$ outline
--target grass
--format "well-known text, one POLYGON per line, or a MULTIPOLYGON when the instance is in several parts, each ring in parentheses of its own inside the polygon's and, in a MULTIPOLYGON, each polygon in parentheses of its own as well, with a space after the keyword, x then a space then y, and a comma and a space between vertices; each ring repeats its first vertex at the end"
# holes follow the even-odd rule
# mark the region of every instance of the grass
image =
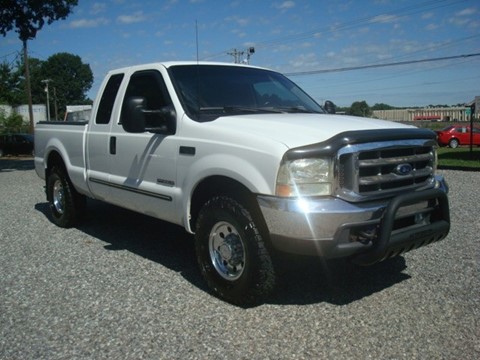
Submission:
POLYGON ((471 154, 469 145, 464 147, 459 147, 454 149, 447 147, 438 148, 438 164, 440 168, 463 168, 467 170, 480 170, 480 147, 474 146, 471 154))
MULTIPOLYGON (((438 164, 439 168, 449 168, 476 171, 480 171, 480 147, 473 146, 471 154, 470 151, 470 146, 462 146, 455 149, 448 147, 444 147, 438 148, 438 164)), ((469 126, 471 122, 409 122, 408 124, 430 129, 434 131, 439 130, 450 125, 456 125, 469 126)), ((480 127, 479 121, 477 120, 472 124, 476 127, 480 127)))

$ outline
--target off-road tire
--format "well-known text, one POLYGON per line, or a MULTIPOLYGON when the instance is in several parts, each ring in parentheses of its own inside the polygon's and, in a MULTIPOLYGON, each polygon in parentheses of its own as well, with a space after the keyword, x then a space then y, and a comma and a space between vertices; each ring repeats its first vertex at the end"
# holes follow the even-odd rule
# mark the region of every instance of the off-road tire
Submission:
POLYGON ((217 297, 236 305, 249 306, 264 302, 275 286, 275 274, 271 256, 259 229, 260 223, 253 218, 252 212, 239 202, 228 196, 217 196, 210 199, 201 209, 196 224, 195 244, 197 259, 201 272, 209 287, 217 297))

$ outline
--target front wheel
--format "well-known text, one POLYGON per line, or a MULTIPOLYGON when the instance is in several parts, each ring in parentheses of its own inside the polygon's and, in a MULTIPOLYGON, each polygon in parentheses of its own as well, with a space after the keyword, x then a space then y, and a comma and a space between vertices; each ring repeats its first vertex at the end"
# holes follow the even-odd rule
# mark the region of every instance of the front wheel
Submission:
POLYGON ((273 290, 275 283, 275 275, 271 257, 258 227, 249 210, 234 199, 224 196, 219 196, 213 198, 204 205, 200 212, 196 228, 196 249, 197 259, 203 276, 215 295, 231 303, 239 305, 251 305, 263 301, 273 290))
POLYGON ((459 144, 458 140, 456 139, 451 139, 449 142, 450 149, 451 148, 457 148, 459 144))
POLYGON ((74 226, 81 218, 85 205, 86 200, 84 196, 79 194, 74 188, 66 174, 62 168, 54 167, 49 174, 47 182, 47 197, 53 222, 58 226, 66 228, 74 226))

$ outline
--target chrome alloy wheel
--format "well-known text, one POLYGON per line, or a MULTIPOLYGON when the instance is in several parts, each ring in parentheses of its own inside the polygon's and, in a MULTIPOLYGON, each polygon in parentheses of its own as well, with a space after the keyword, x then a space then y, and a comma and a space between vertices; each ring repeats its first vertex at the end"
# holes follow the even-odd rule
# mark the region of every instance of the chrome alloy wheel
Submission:
POLYGON ((56 180, 54 184, 53 191, 53 204, 56 212, 61 215, 64 213, 65 205, 64 188, 62 183, 60 180, 56 180))
POLYGON ((211 260, 216 270, 220 276, 227 280, 232 281, 236 280, 241 277, 245 267, 245 247, 240 235, 234 226, 227 222, 223 221, 217 223, 213 226, 209 236, 209 251, 211 260))

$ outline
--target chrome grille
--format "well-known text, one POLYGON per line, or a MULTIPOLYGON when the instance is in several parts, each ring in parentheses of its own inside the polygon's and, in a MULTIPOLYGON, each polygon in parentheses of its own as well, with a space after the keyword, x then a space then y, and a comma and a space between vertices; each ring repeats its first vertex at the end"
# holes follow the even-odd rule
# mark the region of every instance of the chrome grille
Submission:
POLYGON ((431 141, 415 140, 397 141, 385 143, 374 143, 351 145, 341 149, 337 158, 338 170, 338 195, 349 200, 363 200, 390 196, 394 193, 402 192, 424 187, 430 187, 434 180, 435 156, 435 148, 431 141))

